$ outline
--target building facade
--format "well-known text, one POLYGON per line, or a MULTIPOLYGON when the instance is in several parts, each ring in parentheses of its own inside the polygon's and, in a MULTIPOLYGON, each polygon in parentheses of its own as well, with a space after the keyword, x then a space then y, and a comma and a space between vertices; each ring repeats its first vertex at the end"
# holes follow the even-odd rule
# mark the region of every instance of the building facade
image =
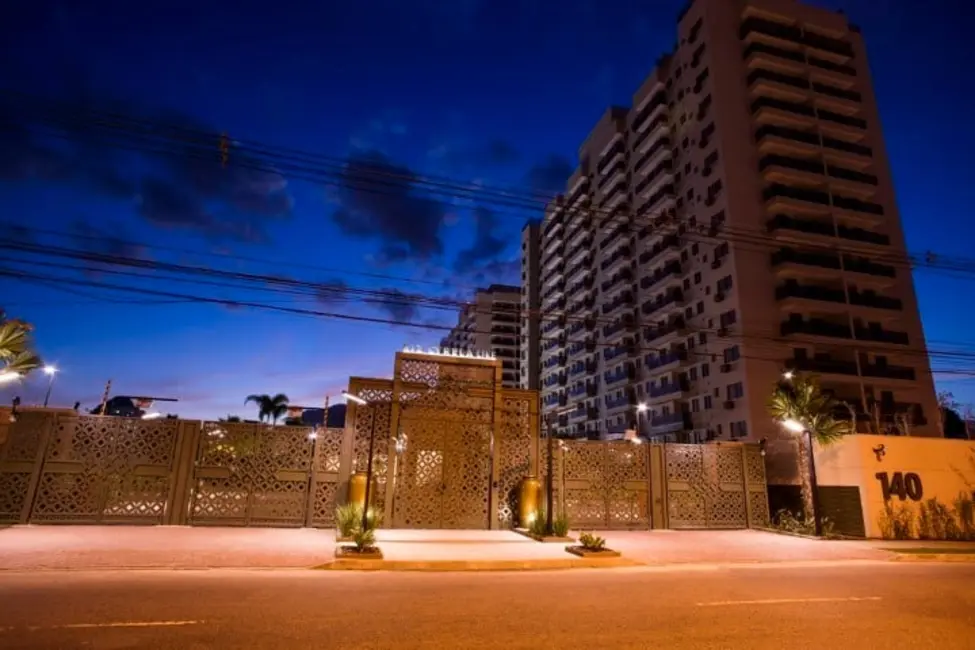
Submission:
POLYGON ((476 292, 472 301, 461 309, 457 324, 446 337, 441 340, 441 346, 480 352, 489 352, 502 362, 502 385, 507 388, 516 388, 520 386, 521 366, 519 355, 519 334, 521 299, 520 287, 496 284, 476 292))
POLYGON ((767 397, 785 369, 819 374, 824 388, 851 405, 865 431, 877 413, 882 419, 908 422, 912 435, 940 435, 934 389, 863 40, 844 15, 785 0, 695 0, 679 15, 676 48, 663 57, 633 97, 631 108, 609 108, 579 149, 579 165, 564 193, 546 209, 540 242, 540 384, 543 411, 560 410, 559 431, 568 436, 615 437, 630 427, 653 439, 693 442, 720 439, 770 439, 770 451, 783 435, 765 413, 767 397))
POLYGON ((541 224, 535 220, 526 224, 522 231, 521 254, 521 318, 519 351, 520 365, 520 387, 524 389, 538 390, 540 377, 540 261, 541 224))

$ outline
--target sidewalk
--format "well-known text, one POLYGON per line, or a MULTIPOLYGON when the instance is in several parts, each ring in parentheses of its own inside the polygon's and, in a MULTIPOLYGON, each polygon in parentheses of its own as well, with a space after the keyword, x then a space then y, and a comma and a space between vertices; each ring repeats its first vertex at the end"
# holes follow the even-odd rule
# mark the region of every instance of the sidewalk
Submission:
MULTIPOLYGON (((537 542, 511 531, 462 531, 380 530, 376 537, 385 559, 367 568, 393 570, 528 570, 647 565, 680 565, 889 560, 896 555, 868 543, 812 540, 747 530, 721 531, 600 531, 609 548, 622 552, 622 560, 584 560, 566 553, 563 544, 537 542)), ((320 568, 363 568, 362 561, 334 560, 335 543, 333 530, 295 529, 98 526, 17 526, 0 530, 0 571, 135 569, 320 568)))

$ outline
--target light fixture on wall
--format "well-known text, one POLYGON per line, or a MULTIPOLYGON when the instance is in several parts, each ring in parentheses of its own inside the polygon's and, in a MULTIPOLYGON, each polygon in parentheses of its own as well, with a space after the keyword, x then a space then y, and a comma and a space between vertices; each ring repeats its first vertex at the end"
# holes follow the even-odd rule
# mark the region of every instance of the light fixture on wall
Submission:
POLYGON ((885 444, 881 444, 871 449, 879 462, 886 454, 885 444))

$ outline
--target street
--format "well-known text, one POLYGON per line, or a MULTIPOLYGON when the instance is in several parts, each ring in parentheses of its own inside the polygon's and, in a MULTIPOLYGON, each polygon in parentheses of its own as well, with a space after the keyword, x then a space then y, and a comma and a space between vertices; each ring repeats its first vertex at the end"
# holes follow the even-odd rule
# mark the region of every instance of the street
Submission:
POLYGON ((290 649, 295 648, 717 648, 971 648, 975 634, 975 564, 843 562, 816 566, 772 565, 726 568, 648 568, 507 573, 364 573, 296 570, 70 571, 0 573, 0 648, 234 648, 290 649))

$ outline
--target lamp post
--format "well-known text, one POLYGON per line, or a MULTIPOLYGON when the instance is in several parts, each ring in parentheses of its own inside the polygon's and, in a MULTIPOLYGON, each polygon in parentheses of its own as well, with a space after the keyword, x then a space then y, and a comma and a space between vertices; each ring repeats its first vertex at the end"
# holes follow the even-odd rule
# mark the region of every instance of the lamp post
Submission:
MULTIPOLYGON (((361 523, 363 532, 368 530, 368 516, 369 504, 371 496, 371 489, 373 465, 373 454, 375 438, 375 433, 377 417, 373 412, 372 423, 370 429, 365 489, 362 519, 361 523)), ((347 401, 351 401, 358 405, 368 405, 368 401, 345 390, 341 391, 347 401)))
POLYGON ((800 421, 793 419, 786 419, 781 422, 782 426, 790 431, 801 435, 809 457, 809 475, 811 498, 812 514, 814 521, 814 529, 816 536, 821 536, 822 532, 822 526, 819 514, 819 504, 814 450, 812 444, 812 433, 810 429, 800 421))
POLYGON ((52 390, 55 378, 58 372, 58 368, 52 365, 48 365, 43 368, 43 371, 49 378, 48 384, 43 404, 46 409, 48 405, 52 390))

